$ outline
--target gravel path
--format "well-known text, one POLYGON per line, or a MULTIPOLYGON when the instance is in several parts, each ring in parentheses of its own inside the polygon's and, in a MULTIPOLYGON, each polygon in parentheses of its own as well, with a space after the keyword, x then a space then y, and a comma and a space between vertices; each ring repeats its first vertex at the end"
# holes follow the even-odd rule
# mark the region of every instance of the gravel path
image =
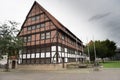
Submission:
POLYGON ((100 71, 94 71, 91 69, 71 69, 67 70, 51 71, 20 71, 4 72, 0 72, 0 80, 120 80, 120 68, 118 69, 104 69, 100 71))

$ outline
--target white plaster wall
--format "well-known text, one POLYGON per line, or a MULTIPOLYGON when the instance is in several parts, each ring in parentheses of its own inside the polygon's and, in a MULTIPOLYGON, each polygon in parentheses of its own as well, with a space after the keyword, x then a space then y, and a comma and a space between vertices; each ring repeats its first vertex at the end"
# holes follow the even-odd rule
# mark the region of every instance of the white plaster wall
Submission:
POLYGON ((59 45, 58 47, 58 51, 61 51, 61 47, 59 45))
POLYGON ((41 58, 44 58, 45 57, 45 53, 41 53, 41 58))
POLYGON ((53 63, 56 63, 56 58, 51 58, 51 62, 53 63))
POLYGON ((31 58, 35 58, 35 53, 32 53, 31 56, 31 58))
POLYGON ((23 59, 26 59, 26 54, 23 54, 23 59))
POLYGON ((52 46, 52 51, 56 51, 56 46, 52 46))
POLYGON ((54 56, 55 58, 54 54, 55 56, 55 52, 50 53, 52 54, 52 58, 54 56))
POLYGON ((59 54, 60 58, 62 54, 61 53, 60 51, 59 54))
POLYGON ((50 57, 50 52, 47 52, 46 55, 46 57, 50 57))
POLYGON ((41 57, 38 55, 41 53, 36 53, 36 58, 37 58, 41 57))
POLYGON ((27 58, 30 58, 30 54, 27 54, 27 58))
POLYGON ((65 62, 68 62, 68 58, 65 58, 65 62))
POLYGON ((65 57, 64 54, 65 53, 62 53, 62 57, 65 57))
POLYGON ((67 48, 65 48, 65 52, 67 52, 67 48))
POLYGON ((67 53, 65 53, 65 57, 67 57, 67 53))
POLYGON ((22 55, 20 53, 19 58, 22 58, 22 55))
POLYGON ((5 65, 7 62, 7 55, 3 55, 2 57, 4 58, 0 60, 0 64, 5 65))

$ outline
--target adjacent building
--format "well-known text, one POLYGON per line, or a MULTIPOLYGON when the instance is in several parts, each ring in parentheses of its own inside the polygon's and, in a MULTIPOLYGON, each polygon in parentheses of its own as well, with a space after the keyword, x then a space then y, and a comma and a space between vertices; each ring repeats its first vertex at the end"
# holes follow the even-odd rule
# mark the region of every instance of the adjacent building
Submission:
POLYGON ((120 48, 117 48, 115 51, 116 53, 114 57, 113 56, 114 60, 120 60, 120 48))
POLYGON ((38 3, 35 1, 32 7, 27 15, 25 20, 18 35, 18 36, 23 38, 24 42, 23 46, 23 50, 20 52, 19 57, 19 63, 22 64, 48 64, 59 63, 63 63, 79 61, 84 57, 82 56, 83 50, 83 45, 82 41, 78 38, 69 30, 63 25, 54 17, 38 3))

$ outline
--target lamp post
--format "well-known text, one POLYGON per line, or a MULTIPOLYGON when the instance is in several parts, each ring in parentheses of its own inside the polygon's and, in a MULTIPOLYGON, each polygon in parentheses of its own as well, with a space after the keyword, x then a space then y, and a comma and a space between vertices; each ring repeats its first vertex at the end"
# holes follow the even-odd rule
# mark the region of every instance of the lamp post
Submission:
POLYGON ((93 35, 93 43, 94 51, 95 61, 96 63, 96 49, 94 37, 93 35))

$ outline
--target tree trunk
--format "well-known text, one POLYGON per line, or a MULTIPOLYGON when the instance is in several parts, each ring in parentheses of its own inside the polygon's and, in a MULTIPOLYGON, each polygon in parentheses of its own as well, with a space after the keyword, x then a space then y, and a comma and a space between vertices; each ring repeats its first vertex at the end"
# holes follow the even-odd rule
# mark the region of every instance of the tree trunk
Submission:
POLYGON ((9 55, 8 55, 6 67, 6 70, 8 73, 9 69, 9 55))

